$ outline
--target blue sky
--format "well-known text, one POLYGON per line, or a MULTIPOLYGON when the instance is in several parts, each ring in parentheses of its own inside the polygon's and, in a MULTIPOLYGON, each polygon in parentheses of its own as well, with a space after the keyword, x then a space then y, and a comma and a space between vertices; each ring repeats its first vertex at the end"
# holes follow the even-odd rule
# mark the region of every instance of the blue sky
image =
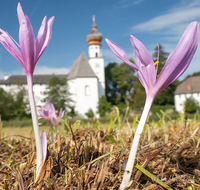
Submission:
MULTIPOLYGON (((104 39, 107 38, 115 42, 125 50, 130 58, 134 59, 134 50, 129 39, 129 35, 133 35, 143 42, 152 55, 156 44, 162 44, 166 52, 172 52, 176 46, 182 34, 189 23, 196 20, 200 21, 200 0, 166 0, 168 1, 160 0, 72 0, 20 0, 24 12, 28 15, 31 22, 36 36, 38 30, 45 15, 49 18, 55 15, 55 20, 53 26, 53 31, 50 43, 46 50, 38 62, 35 70, 35 74, 65 74, 68 72, 76 58, 84 51, 88 55, 88 48, 86 40, 86 36, 91 31, 92 19, 92 15, 96 15, 96 23, 98 26, 98 31, 102 33, 104 38, 102 44, 102 50, 106 65, 110 62, 122 62, 111 52, 104 39)), ((18 1, 14 0, 2 0, 0 8, 0 28, 6 31, 18 42, 19 36, 19 25, 17 15, 17 5, 18 1)), ((15 74, 24 74, 21 64, 5 50, 0 43, 0 80, 6 74, 10 75, 15 74)), ((180 79, 182 79, 189 74, 200 71, 200 48, 198 48, 190 66, 180 79)))

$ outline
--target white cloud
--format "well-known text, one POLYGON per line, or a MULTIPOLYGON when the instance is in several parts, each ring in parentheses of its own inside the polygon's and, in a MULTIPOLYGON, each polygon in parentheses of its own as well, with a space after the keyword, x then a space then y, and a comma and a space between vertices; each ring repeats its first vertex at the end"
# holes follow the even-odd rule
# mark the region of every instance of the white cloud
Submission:
POLYGON ((115 6, 114 9, 127 8, 131 6, 133 6, 139 4, 145 0, 122 0, 120 1, 119 1, 118 5, 115 6))
POLYGON ((194 1, 186 6, 185 6, 177 8, 174 8, 170 10, 165 14, 158 16, 147 21, 134 26, 131 28, 133 31, 148 32, 160 32, 162 29, 163 34, 169 34, 176 35, 180 35, 184 30, 187 26, 189 22, 196 20, 200 20, 200 3, 196 1, 194 1))

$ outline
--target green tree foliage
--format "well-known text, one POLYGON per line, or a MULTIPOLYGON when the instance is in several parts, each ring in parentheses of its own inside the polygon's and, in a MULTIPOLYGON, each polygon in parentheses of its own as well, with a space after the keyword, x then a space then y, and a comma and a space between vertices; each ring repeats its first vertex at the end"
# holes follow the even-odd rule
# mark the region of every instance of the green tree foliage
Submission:
POLYGON ((18 92, 14 94, 14 102, 13 104, 14 108, 14 112, 15 118, 20 119, 26 118, 27 117, 31 115, 29 114, 28 113, 27 105, 29 105, 29 103, 27 95, 27 91, 23 86, 19 85, 18 86, 19 91, 18 92))
POLYGON ((8 92, 4 91, 1 87, 0 90, 0 113, 2 120, 21 119, 25 118, 31 115, 26 111, 28 111, 27 108, 28 103, 27 98, 27 92, 25 88, 20 85, 18 85, 17 90, 16 92, 14 88, 12 91, 8 92))
POLYGON ((110 112, 111 110, 112 104, 111 103, 107 101, 106 96, 102 96, 99 98, 99 102, 97 108, 98 108, 98 112, 100 115, 100 117, 102 117, 106 115, 106 112, 110 112))
POLYGON ((113 76, 111 72, 111 69, 115 67, 117 64, 118 66, 118 64, 114 62, 115 63, 109 63, 105 68, 105 73, 106 89, 106 93, 107 101, 112 103, 112 105, 115 105, 115 100, 116 102, 117 95, 119 91, 118 85, 116 81, 114 81, 113 76))
MULTIPOLYGON (((164 105, 169 104, 173 105, 174 103, 174 92, 176 88, 179 84, 180 82, 177 80, 176 80, 166 88, 158 94, 154 100, 154 105, 164 105)), ((159 74, 163 67, 168 57, 169 53, 165 52, 163 46, 161 45, 159 45, 159 61, 157 74, 159 75, 159 74)), ((157 57, 158 49, 157 46, 154 50, 155 52, 153 54, 153 60, 156 61, 157 61, 157 57)))
MULTIPOLYGON (((116 105, 117 104, 121 102, 125 102, 128 106, 130 104, 130 100, 132 99, 131 95, 133 91, 134 85, 136 78, 135 74, 135 70, 130 68, 126 63, 123 63, 119 65, 118 64, 114 64, 116 65, 111 69, 112 79, 114 81, 118 84, 117 85, 118 90, 116 91, 117 93, 117 97, 115 101, 116 105)), ((133 62, 133 60, 129 60, 132 62, 133 62)))
POLYGON ((94 117, 94 113, 92 109, 91 108, 88 110, 89 111, 84 114, 89 118, 90 118, 94 117))
POLYGON ((146 97, 146 93, 144 88, 139 80, 140 79, 137 79, 134 86, 134 92, 133 90, 132 97, 133 97, 131 101, 131 105, 132 104, 134 108, 139 109, 143 107, 145 103, 146 97))
POLYGON ((186 113, 195 113, 197 109, 198 111, 199 107, 200 109, 199 104, 191 95, 188 99, 187 97, 186 100, 184 103, 184 108, 186 113))
POLYGON ((47 87, 45 93, 47 95, 44 100, 45 102, 47 98, 48 99, 54 104, 56 110, 57 109, 64 108, 62 109, 66 110, 74 108, 70 105, 70 102, 73 102, 71 98, 70 97, 70 93, 68 88, 67 79, 65 78, 59 78, 56 76, 55 76, 51 78, 47 85, 47 87))
POLYGON ((14 114, 13 112, 14 108, 14 99, 12 95, 10 94, 12 93, 9 93, 5 92, 1 87, 0 90, 0 112, 2 120, 8 120, 13 118, 14 114))

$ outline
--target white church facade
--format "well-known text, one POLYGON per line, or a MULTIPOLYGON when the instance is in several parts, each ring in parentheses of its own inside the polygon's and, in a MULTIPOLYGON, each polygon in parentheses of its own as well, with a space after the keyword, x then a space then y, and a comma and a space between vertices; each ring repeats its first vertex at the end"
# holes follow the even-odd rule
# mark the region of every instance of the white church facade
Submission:
MULTIPOLYGON (((90 109, 92 109, 96 117, 99 117, 97 110, 98 102, 100 97, 105 94, 105 83, 104 62, 104 58, 102 57, 101 44, 102 38, 102 34, 97 31, 97 26, 94 19, 93 17, 92 31, 87 35, 88 48, 88 52, 89 56, 88 59, 86 55, 83 51, 80 55, 75 61, 72 66, 68 74, 64 75, 33 75, 33 89, 36 101, 36 105, 40 105, 45 106, 43 101, 45 97, 44 93, 46 90, 47 84, 52 77, 56 76, 60 78, 66 77, 68 81, 69 90, 71 94, 71 98, 74 102, 73 103, 75 110, 80 117, 86 117, 85 114, 90 109)), ((17 92, 19 83, 27 89, 26 75, 13 75, 9 77, 5 76, 3 80, 0 80, 0 87, 4 89, 4 90, 8 92, 13 90, 17 92)))

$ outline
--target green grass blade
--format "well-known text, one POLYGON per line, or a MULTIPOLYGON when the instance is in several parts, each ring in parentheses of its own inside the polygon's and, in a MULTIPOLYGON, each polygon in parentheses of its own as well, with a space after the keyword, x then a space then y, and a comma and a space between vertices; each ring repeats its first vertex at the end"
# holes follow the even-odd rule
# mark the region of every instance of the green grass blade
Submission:
POLYGON ((151 178, 153 180, 159 184, 163 187, 169 190, 174 190, 168 186, 168 185, 163 182, 158 178, 154 175, 152 174, 141 166, 137 164, 136 165, 135 167, 141 171, 147 176, 151 178))

